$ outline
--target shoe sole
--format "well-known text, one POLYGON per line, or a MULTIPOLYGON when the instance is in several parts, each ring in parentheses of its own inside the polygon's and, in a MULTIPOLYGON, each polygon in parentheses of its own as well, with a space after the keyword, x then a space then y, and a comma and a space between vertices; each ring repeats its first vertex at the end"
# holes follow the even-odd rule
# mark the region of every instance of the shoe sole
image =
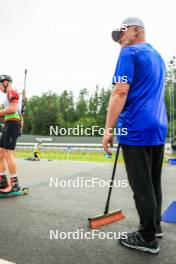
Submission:
POLYGON ((156 249, 152 249, 144 247, 140 247, 131 245, 124 242, 125 241, 120 241, 120 242, 122 245, 127 247, 133 249, 139 250, 144 252, 148 252, 152 254, 157 254, 159 252, 160 248, 159 247, 156 249))

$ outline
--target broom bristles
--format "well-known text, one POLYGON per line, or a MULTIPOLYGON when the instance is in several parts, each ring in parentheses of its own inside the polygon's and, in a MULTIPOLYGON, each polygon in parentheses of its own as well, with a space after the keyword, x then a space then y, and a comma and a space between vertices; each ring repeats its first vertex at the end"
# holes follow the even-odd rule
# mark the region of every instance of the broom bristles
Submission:
POLYGON ((125 217, 121 211, 120 209, 119 211, 118 211, 111 213, 100 216, 94 217, 88 219, 89 221, 90 228, 92 228, 92 229, 106 225, 107 225, 114 222, 119 221, 125 218, 125 217))

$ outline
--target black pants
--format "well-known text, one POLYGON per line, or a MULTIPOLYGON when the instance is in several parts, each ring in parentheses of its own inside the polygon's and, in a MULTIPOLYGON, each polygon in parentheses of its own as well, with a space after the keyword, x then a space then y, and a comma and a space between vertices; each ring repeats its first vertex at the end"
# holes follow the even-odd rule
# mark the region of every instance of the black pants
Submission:
POLYGON ((137 146, 121 145, 126 168, 129 183, 131 187, 134 194, 134 198, 136 207, 143 230, 140 231, 143 238, 147 241, 155 239, 155 234, 156 226, 160 225, 161 217, 162 196, 161 181, 161 175, 163 158, 164 150, 164 145, 150 146, 137 146))

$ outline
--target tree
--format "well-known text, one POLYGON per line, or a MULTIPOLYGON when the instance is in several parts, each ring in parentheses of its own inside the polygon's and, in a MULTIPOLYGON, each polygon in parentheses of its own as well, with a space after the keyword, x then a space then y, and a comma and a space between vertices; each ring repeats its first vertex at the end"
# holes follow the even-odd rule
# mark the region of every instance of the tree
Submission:
POLYGON ((85 87, 84 89, 81 89, 80 92, 78 99, 78 102, 76 104, 76 115, 78 121, 81 117, 82 117, 87 115, 88 113, 88 105, 87 101, 88 91, 85 87))
POLYGON ((89 103, 89 114, 92 116, 97 117, 97 116, 99 109, 99 88, 97 84, 94 95, 91 97, 90 96, 89 103))
POLYGON ((97 118, 98 124, 102 127, 106 126, 105 125, 106 117, 108 106, 109 101, 111 93, 111 89, 109 87, 106 91, 104 88, 102 88, 100 94, 99 99, 100 97, 99 106, 100 108, 98 114, 98 120, 97 118))
POLYGON ((82 132, 84 132, 82 136, 96 136, 99 135, 97 132, 93 135, 92 132, 92 130, 87 131, 87 134, 85 131, 86 128, 92 129, 93 126, 97 126, 97 122, 95 118, 93 117, 82 117, 74 124, 74 128, 75 127, 79 126, 80 129, 78 130, 80 131, 79 134, 80 136, 81 134, 81 129, 82 127, 84 131, 82 132), (88 135, 89 134, 91 135, 88 135))
POLYGON ((165 86, 165 99, 167 115, 169 123, 168 135, 173 139, 176 134, 176 57, 173 57, 170 61, 167 66, 167 70, 165 86))
POLYGON ((62 118, 65 122, 65 126, 66 126, 70 123, 74 122, 76 119, 75 111, 74 106, 74 99, 72 91, 68 92, 66 90, 60 95, 59 100, 59 106, 58 110, 60 118, 62 117, 62 118))
POLYGON ((56 124, 58 112, 58 97, 55 93, 47 92, 49 93, 45 93, 40 97, 38 96, 34 96, 28 101, 27 105, 25 121, 25 132, 28 131, 28 133, 46 135, 50 134, 49 133, 49 127, 51 126, 55 126, 56 124))

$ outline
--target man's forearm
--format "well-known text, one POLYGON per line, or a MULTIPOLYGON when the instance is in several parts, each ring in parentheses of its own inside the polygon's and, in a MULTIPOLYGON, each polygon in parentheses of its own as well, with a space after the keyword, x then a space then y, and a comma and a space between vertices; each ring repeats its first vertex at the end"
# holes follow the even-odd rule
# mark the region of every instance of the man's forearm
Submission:
POLYGON ((114 127, 115 123, 123 109, 127 98, 127 94, 124 94, 112 93, 112 95, 111 95, 108 107, 107 117, 106 119, 106 123, 105 130, 110 129, 114 127))
POLYGON ((14 107, 10 106, 7 107, 2 110, 0 110, 0 116, 3 116, 8 114, 12 114, 16 112, 16 109, 14 107))

